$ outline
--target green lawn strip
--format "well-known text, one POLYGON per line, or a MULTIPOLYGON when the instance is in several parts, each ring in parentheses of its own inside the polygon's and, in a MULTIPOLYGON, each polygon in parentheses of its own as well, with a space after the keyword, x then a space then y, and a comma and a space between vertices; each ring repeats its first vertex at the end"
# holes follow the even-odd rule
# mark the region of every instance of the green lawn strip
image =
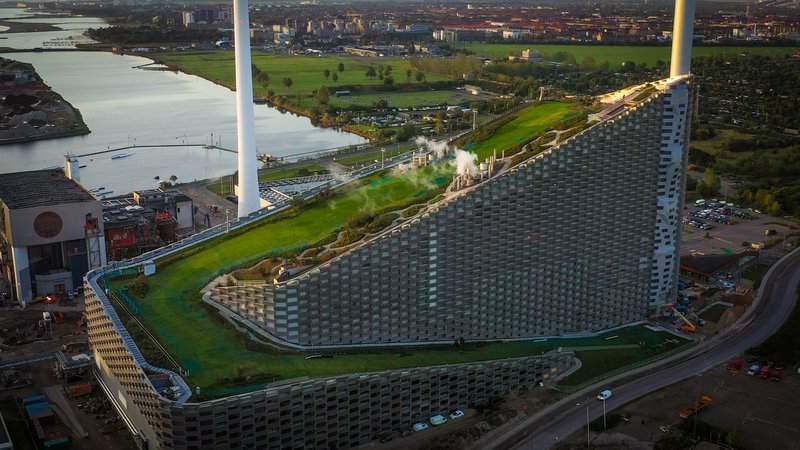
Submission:
MULTIPOLYGON (((547 59, 552 59, 555 54, 561 52, 573 55, 579 64, 586 58, 591 57, 598 63, 608 62, 612 68, 617 68, 627 61, 632 61, 638 64, 646 64, 652 67, 660 60, 668 63, 670 59, 670 47, 633 46, 583 45, 569 45, 547 44, 542 45, 520 44, 493 44, 476 43, 459 46, 472 52, 477 56, 504 59, 509 56, 520 56, 522 51, 526 49, 538 50, 547 59)), ((760 55, 776 57, 781 57, 792 54, 800 49, 800 47, 693 47, 692 52, 695 57, 719 56, 760 55)))
MULTIPOLYGON (((411 66, 408 60, 400 58, 384 58, 376 59, 342 56, 326 56, 320 57, 308 56, 270 55, 253 53, 251 62, 268 75, 270 80, 268 85, 254 83, 254 92, 257 97, 265 97, 269 89, 280 95, 307 95, 325 85, 333 92, 340 86, 363 85, 381 85, 385 82, 377 77, 367 78, 366 73, 371 64, 377 69, 379 64, 392 67, 392 76, 396 83, 406 82, 406 71, 410 69, 417 73, 411 66), (338 80, 334 82, 332 74, 328 79, 323 75, 326 69, 337 75, 338 80), (283 82, 284 78, 292 78, 292 87, 287 87, 283 82), (344 71, 338 72, 339 63, 344 65, 344 71)), ((234 54, 229 51, 211 51, 204 52, 168 53, 156 55, 156 59, 189 74, 193 74, 230 88, 235 88, 235 77, 234 54)), ((430 82, 448 80, 443 76, 426 72, 425 79, 430 82)))
POLYGON ((476 154, 479 161, 483 161, 492 154, 496 148, 499 158, 501 152, 550 130, 556 125, 568 119, 578 112, 578 104, 554 102, 547 102, 529 107, 521 111, 516 118, 498 128, 490 137, 474 145, 468 147, 468 150, 476 154))
MULTIPOLYGON (((399 176, 385 174, 368 177, 361 186, 349 188, 326 201, 308 205, 300 214, 260 224, 195 247, 182 254, 157 261, 158 273, 149 278, 150 289, 144 298, 137 299, 141 309, 141 319, 190 373, 192 383, 206 387, 215 384, 220 378, 235 376, 239 366, 248 367, 249 362, 255 360, 254 371, 261 373, 275 373, 281 378, 292 375, 289 365, 286 372, 273 366, 275 360, 263 358, 264 354, 248 350, 243 343, 241 335, 212 318, 199 299, 199 290, 214 277, 268 256, 298 250, 327 238, 353 217, 382 210, 397 209, 430 198, 448 182, 452 169, 448 166, 424 169, 399 176)), ((112 282, 113 287, 122 287, 125 282, 112 282)))
MULTIPOLYGON (((359 352, 337 352, 333 358, 306 360, 304 354, 267 351, 259 354, 264 361, 257 365, 244 365, 246 373, 261 367, 277 378, 289 378, 303 376, 327 376, 395 369, 485 361, 539 355, 558 348, 610 346, 621 346, 620 352, 630 351, 629 346, 647 342, 654 346, 662 344, 665 340, 675 338, 668 333, 651 331, 641 326, 633 326, 602 334, 596 337, 537 340, 514 342, 439 346, 435 347, 370 350, 359 352), (616 340, 606 340, 608 336, 617 336, 616 340)), ((262 387, 264 382, 254 384, 232 385, 215 385, 206 390, 207 394, 215 396, 239 393, 262 387)), ((636 348, 636 353, 631 355, 639 357, 626 364, 643 359, 652 354, 636 348)), ((604 353, 612 350, 587 352, 588 353, 604 353)), ((229 372, 232 365, 228 358, 229 372)))
MULTIPOLYGON (((732 129, 722 129, 718 131, 717 135, 710 139, 700 140, 692 140, 691 146, 715 156, 721 156, 727 149, 730 142, 734 140, 751 140, 755 135, 732 129)), ((752 152, 736 152, 739 153, 749 154, 752 152)))
POLYGON ((332 96, 330 99, 330 105, 340 108, 345 108, 351 106, 364 106, 369 107, 374 106, 379 100, 386 100, 389 107, 403 108, 419 106, 429 106, 445 104, 452 105, 466 103, 470 100, 455 90, 429 90, 427 91, 401 92, 389 92, 346 96, 338 97, 332 96))

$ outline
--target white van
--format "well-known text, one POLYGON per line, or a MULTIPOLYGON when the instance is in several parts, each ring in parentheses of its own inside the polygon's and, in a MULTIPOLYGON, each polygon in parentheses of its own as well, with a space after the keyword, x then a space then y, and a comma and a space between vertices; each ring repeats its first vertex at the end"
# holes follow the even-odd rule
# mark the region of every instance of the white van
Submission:
POLYGON ((431 416, 430 421, 431 425, 438 426, 443 424, 447 422, 447 419, 442 415, 431 416))
POLYGON ((597 395, 597 399, 601 401, 605 401, 612 397, 612 391, 607 389, 602 391, 597 395))

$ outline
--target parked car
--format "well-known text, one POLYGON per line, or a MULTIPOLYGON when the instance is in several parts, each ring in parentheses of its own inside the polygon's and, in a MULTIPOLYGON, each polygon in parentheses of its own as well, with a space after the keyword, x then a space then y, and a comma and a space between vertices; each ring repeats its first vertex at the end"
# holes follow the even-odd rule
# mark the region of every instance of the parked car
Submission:
POLYGON ((419 432, 428 429, 429 427, 426 423, 420 422, 413 424, 413 429, 415 432, 419 432))
POLYGON ((463 411, 459 410, 455 410, 449 416, 451 420, 454 420, 462 418, 465 415, 463 411))
POLYGON ((597 395, 597 399, 601 401, 605 401, 612 397, 612 391, 607 389, 602 391, 597 395))
POLYGON ((761 367, 757 364, 752 364, 747 372, 747 375, 752 376, 757 375, 755 374, 759 373, 761 367))
POLYGON ((431 425, 437 426, 445 424, 447 422, 447 418, 442 415, 435 415, 430 418, 430 421, 431 425))

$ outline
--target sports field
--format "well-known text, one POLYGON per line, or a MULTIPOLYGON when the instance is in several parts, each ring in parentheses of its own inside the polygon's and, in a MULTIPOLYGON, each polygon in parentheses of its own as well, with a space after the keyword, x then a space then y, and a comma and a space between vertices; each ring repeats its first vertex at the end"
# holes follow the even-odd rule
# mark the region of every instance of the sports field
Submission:
MULTIPOLYGON (((573 55, 579 64, 588 56, 598 63, 608 62, 611 68, 615 68, 621 66, 623 62, 632 61, 638 64, 646 64, 653 67, 659 60, 669 63, 671 47, 665 46, 654 47, 650 46, 617 46, 595 45, 555 45, 507 44, 500 43, 494 44, 474 43, 461 46, 479 56, 501 59, 510 56, 520 56, 523 49, 533 49, 541 52, 545 60, 552 60, 555 54, 561 52, 573 55)), ((693 56, 727 55, 732 56, 745 55, 764 55, 776 57, 780 57, 800 51, 800 47, 723 47, 693 47, 693 56)))
POLYGON ((558 124, 579 114, 579 105, 571 103, 549 102, 531 106, 524 110, 514 119, 500 127, 488 138, 475 144, 468 145, 467 149, 477 155, 480 162, 490 156, 496 148, 499 157, 502 151, 510 148, 514 145, 522 143, 551 129, 558 124))
MULTIPOLYGON (((338 56, 325 56, 321 57, 305 56, 272 55, 253 53, 252 58, 253 64, 268 75, 270 80, 266 86, 254 80, 254 94, 258 97, 265 97, 269 89, 280 95, 309 95, 324 85, 333 91, 339 86, 364 85, 381 85, 384 81, 376 77, 366 77, 367 70, 371 65, 377 69, 379 65, 392 67, 392 77, 396 83, 405 83, 407 79, 406 73, 409 68, 416 73, 407 60, 400 58, 369 58, 338 56), (282 81, 289 77, 292 81, 291 87, 287 87, 282 81), (327 69, 331 72, 330 77, 326 78, 323 72, 327 69), (339 63, 344 64, 344 71, 338 72, 339 63), (334 72, 338 78, 337 82, 333 80, 334 72)), ((234 53, 229 51, 213 51, 161 54, 155 57, 160 62, 176 67, 181 71, 201 77, 233 89, 235 88, 234 53)), ((446 81, 446 77, 426 72, 425 81, 446 81)), ((413 75, 408 81, 414 83, 415 78, 413 75)))

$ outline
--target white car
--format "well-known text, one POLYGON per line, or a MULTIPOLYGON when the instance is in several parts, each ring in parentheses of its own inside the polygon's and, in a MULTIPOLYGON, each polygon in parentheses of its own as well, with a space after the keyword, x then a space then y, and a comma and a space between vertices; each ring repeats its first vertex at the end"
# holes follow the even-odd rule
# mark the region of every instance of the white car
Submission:
POLYGON ((419 432, 428 429, 429 427, 426 423, 420 422, 413 424, 413 429, 415 432, 419 432))
POLYGON ((612 397, 612 391, 607 389, 602 391, 597 395, 597 399, 601 401, 605 401, 612 397))
POLYGON ((431 425, 437 426, 445 424, 447 422, 447 418, 442 415, 435 415, 430 418, 430 421, 431 425))
POLYGON ((454 410, 449 416, 451 420, 454 420, 462 418, 465 415, 463 411, 459 410, 454 410))

